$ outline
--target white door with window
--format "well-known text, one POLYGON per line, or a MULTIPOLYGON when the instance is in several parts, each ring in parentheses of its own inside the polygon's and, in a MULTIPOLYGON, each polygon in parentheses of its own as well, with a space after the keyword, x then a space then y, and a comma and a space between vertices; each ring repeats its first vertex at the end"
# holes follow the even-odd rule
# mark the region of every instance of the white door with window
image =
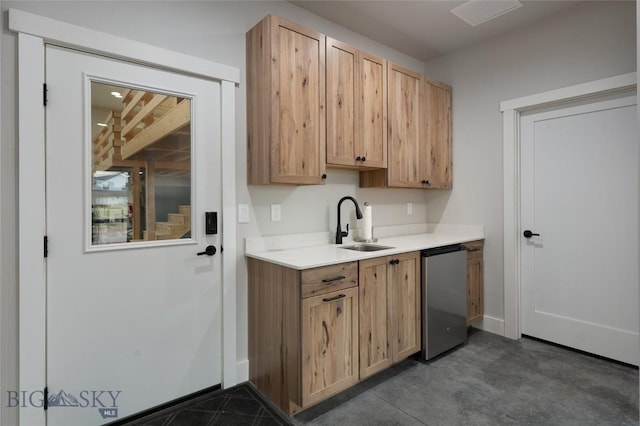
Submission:
POLYGON ((48 95, 46 110, 46 223, 48 239, 46 270, 46 370, 48 393, 47 425, 89 425, 106 423, 221 383, 222 350, 220 233, 213 233, 220 218, 204 212, 221 212, 220 116, 220 83, 55 47, 46 47, 46 75, 48 95))
POLYGON ((522 115, 520 123, 521 147, 521 329, 524 334, 635 365, 639 362, 638 331, 638 152, 635 92, 624 95, 557 107, 522 115))

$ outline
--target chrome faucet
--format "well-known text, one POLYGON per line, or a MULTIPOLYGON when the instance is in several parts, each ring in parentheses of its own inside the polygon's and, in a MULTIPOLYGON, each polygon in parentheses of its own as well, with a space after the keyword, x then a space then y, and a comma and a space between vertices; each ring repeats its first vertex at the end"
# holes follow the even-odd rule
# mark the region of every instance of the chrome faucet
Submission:
POLYGON ((335 242, 337 244, 342 244, 342 238, 348 236, 349 228, 348 223, 346 227, 346 232, 341 230, 341 206, 342 202, 348 199, 349 200, 353 201, 356 211, 356 215, 357 219, 362 219, 363 216, 361 211, 357 202, 353 197, 349 196, 345 196, 339 200, 337 207, 337 228, 335 242))

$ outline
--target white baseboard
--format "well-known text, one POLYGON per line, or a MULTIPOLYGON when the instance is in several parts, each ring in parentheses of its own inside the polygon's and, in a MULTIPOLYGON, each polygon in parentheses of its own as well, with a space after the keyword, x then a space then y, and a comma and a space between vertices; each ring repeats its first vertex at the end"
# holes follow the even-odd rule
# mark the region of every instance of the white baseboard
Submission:
POLYGON ((237 362, 236 367, 236 374, 237 384, 245 382, 249 380, 249 361, 247 360, 243 360, 245 361, 241 361, 237 362))
POLYGON ((502 336, 504 336, 504 320, 502 319, 495 318, 485 315, 481 321, 477 323, 473 324, 473 327, 502 336))

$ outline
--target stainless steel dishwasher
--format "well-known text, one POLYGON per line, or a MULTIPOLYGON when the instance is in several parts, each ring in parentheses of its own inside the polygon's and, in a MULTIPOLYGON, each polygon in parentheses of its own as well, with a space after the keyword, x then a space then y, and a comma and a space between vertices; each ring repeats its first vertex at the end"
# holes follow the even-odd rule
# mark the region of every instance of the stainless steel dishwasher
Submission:
POLYGON ((466 342, 467 338, 466 318, 467 314, 466 254, 465 247, 460 244, 421 250, 422 262, 422 353, 423 358, 430 359, 458 345, 466 342))

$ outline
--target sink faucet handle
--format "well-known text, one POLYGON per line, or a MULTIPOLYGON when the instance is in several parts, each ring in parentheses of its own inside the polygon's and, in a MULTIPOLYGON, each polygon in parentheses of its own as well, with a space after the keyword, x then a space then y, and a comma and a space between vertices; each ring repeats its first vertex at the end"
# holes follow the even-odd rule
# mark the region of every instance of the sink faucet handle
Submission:
POLYGON ((344 237, 348 236, 349 232, 349 225, 347 222, 346 227, 346 232, 343 233, 343 236, 346 236, 344 237))

